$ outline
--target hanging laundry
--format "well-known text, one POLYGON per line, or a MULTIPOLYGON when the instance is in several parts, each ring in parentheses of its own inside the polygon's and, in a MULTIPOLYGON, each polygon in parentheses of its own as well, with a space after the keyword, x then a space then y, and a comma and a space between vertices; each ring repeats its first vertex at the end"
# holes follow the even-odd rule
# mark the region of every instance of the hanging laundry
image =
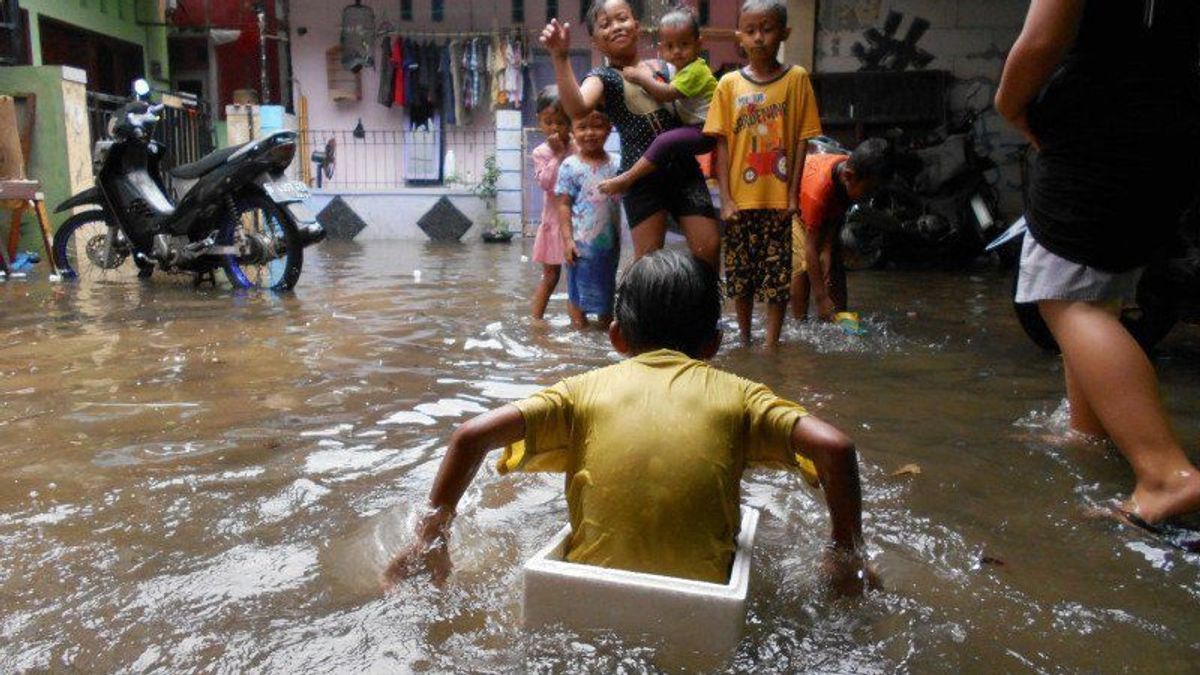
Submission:
POLYGON ((499 107, 507 107, 509 103, 509 91, 506 85, 505 75, 508 63, 507 59, 508 51, 505 41, 501 40, 498 35, 494 35, 491 53, 491 61, 487 70, 492 80, 492 95, 490 103, 493 110, 499 107))
POLYGON ((392 107, 394 100, 395 68, 392 61, 392 47, 390 37, 384 36, 380 44, 380 50, 379 69, 380 75, 377 102, 387 107, 392 107))
POLYGON ((449 45, 449 50, 451 85, 454 101, 454 119, 459 126, 469 124, 468 115, 464 104, 462 83, 464 79, 463 75, 462 60, 463 53, 462 42, 453 39, 449 45))
POLYGON ((515 108, 520 108, 524 97, 524 86, 523 69, 525 65, 523 54, 523 49, 520 39, 511 39, 505 46, 506 67, 504 71, 504 80, 510 105, 515 108))
POLYGON ((439 51, 439 67, 440 109, 444 123, 453 125, 457 124, 455 100, 456 92, 453 82, 452 72, 454 69, 450 46, 448 39, 439 51))
POLYGON ((406 73, 404 53, 404 40, 399 36, 392 42, 390 63, 394 72, 394 79, 392 88, 393 94, 393 104, 401 106, 405 106, 407 102, 406 93, 406 73))

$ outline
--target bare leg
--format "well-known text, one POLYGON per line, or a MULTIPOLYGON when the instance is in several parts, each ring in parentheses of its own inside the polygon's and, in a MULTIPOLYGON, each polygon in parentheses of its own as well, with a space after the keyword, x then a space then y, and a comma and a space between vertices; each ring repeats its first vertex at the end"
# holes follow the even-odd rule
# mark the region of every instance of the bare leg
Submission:
POLYGON ((719 226, 715 219, 703 216, 683 216, 679 222, 687 241, 689 248, 694 255, 708 263, 717 272, 720 268, 720 249, 721 243, 719 226))
POLYGON ((1175 516, 1200 510, 1200 473, 1188 460, 1169 427, 1157 389, 1157 381, 1152 365, 1139 346, 1111 311, 1097 304, 1071 301, 1043 301, 1038 307, 1063 351, 1077 399, 1084 400, 1091 411, 1131 465, 1136 477, 1135 489, 1125 508, 1151 523, 1175 516))
POLYGON ((598 186, 598 190, 604 194, 614 195, 626 193, 636 181, 652 173, 657 169, 657 165, 645 157, 641 157, 628 171, 601 182, 598 186))
POLYGON ((741 341, 744 347, 751 345, 751 335, 753 308, 753 296, 741 296, 734 299, 735 308, 741 341))
POLYGON ((766 346, 770 349, 778 345, 787 307, 787 303, 779 302, 767 302, 766 321, 766 346))
POLYGON ((1071 430, 1088 436, 1100 438, 1107 438, 1107 434, 1102 423, 1086 400, 1080 384, 1064 359, 1064 376, 1069 407, 1071 430))
POLYGON ((666 223, 666 211, 660 211, 642 221, 631 226, 630 232, 634 247, 634 256, 635 260, 653 251, 661 249, 665 243, 666 223))
POLYGON ((532 299, 532 317, 536 319, 542 319, 544 315, 549 299, 557 285, 561 275, 561 266, 544 264, 542 277, 532 299))
POLYGON ((585 314, 582 309, 573 303, 568 302, 568 314, 574 327, 582 330, 588 326, 588 321, 585 314))
POLYGON ((807 314, 809 301, 810 285, 807 272, 800 272, 792 275, 790 294, 791 292, 791 305, 793 317, 797 320, 803 321, 807 318, 807 314))

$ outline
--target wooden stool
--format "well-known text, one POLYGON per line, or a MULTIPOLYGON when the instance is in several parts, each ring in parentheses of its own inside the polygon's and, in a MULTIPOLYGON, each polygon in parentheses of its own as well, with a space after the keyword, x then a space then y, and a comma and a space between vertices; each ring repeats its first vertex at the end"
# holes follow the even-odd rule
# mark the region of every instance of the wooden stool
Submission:
MULTIPOLYGON (((52 274, 58 274, 56 262, 54 258, 52 242, 53 237, 50 223, 45 207, 40 181, 32 180, 0 180, 0 208, 8 209, 11 214, 7 253, 10 260, 16 255, 21 235, 21 220, 25 211, 32 209, 39 223, 45 259, 52 274)), ((8 270, 2 255, 0 255, 0 269, 8 270)))

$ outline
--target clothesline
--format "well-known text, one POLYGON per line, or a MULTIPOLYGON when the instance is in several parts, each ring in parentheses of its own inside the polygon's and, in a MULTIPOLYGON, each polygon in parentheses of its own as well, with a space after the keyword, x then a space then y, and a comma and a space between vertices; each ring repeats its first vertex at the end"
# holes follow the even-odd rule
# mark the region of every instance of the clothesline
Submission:
POLYGON ((462 39, 487 38, 494 36, 507 37, 516 34, 523 38, 528 38, 525 27, 510 27, 508 28, 482 31, 458 31, 454 32, 438 31, 383 30, 377 31, 376 38, 387 37, 418 38, 458 38, 462 39))

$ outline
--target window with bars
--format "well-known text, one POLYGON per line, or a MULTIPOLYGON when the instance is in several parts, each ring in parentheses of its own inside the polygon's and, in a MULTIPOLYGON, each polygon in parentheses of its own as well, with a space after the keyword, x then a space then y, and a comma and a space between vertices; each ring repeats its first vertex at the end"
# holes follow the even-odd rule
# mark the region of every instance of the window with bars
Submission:
POLYGON ((525 11, 524 0, 512 0, 511 9, 511 21, 515 24, 519 24, 524 23, 525 17, 525 11))
POLYGON ((444 19, 444 0, 432 0, 431 5, 431 18, 433 22, 442 22, 444 19))
POLYGON ((400 0, 400 19, 403 21, 413 21, 413 4, 412 0, 400 0))
POLYGON ((559 10, 559 5, 558 0, 547 0, 546 5, 546 21, 547 23, 552 19, 557 18, 559 10))

